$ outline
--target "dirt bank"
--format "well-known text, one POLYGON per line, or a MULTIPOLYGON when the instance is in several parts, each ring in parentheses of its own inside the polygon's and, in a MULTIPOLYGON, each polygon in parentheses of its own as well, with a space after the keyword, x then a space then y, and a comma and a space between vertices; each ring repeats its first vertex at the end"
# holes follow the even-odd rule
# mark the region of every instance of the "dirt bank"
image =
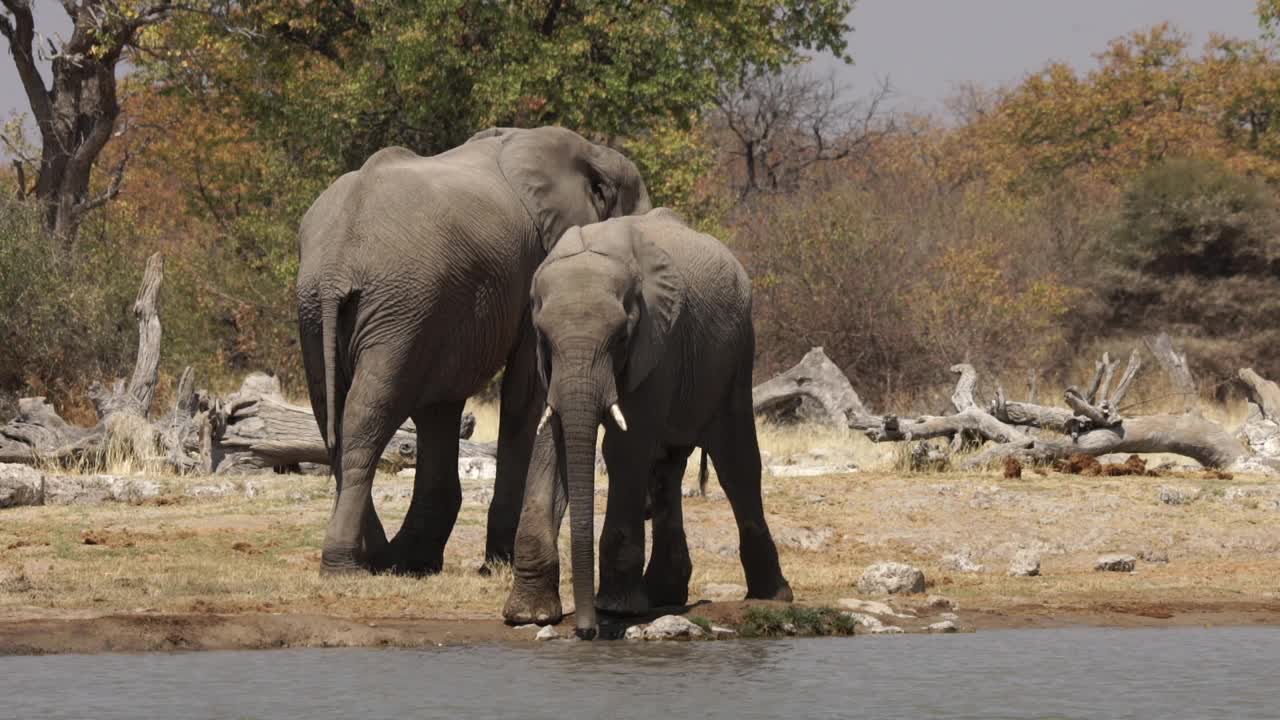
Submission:
MULTIPOLYGON (((856 474, 765 479, 766 501, 784 568, 801 604, 837 606, 842 599, 864 597, 854 586, 866 565, 887 559, 920 567, 928 585, 926 594, 893 597, 887 622, 912 633, 952 612, 962 630, 1076 625, 1133 626, 1280 624, 1280 484, 1263 478, 1149 477, 1086 478, 1053 473, 1006 481, 994 474, 856 474), (1140 557, 1134 573, 1094 572, 1097 555, 1116 552, 1140 557), (1005 569, 1019 550, 1040 556, 1040 576, 1009 577, 1005 569), (950 597, 955 609, 927 607, 927 594, 950 597)), ((508 629, 497 619, 511 579, 505 571, 486 578, 474 572, 482 554, 487 488, 482 480, 464 483, 464 505, 441 575, 422 580, 392 577, 321 578, 316 571, 319 546, 331 504, 329 479, 267 475, 233 485, 222 497, 180 498, 181 483, 210 483, 210 479, 164 480, 172 495, 148 503, 19 508, 0 511, 0 653, 69 652, 345 646, 430 646, 442 644, 532 642, 533 631, 508 629)), ((685 499, 686 520, 695 568, 692 599, 732 597, 742 579, 731 512, 713 482, 710 497, 685 499)), ((411 480, 378 477, 374 493, 385 522, 394 529, 407 507, 411 480)), ((730 626, 740 619, 742 602, 702 602, 687 612, 730 626)), ((568 578, 562 578, 562 597, 569 603, 568 578)))

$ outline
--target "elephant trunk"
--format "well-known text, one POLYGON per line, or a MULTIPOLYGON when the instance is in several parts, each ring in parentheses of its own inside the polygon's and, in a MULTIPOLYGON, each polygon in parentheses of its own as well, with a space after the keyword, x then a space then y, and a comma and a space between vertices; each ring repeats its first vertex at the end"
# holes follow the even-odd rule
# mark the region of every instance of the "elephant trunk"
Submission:
POLYGON ((560 425, 569 504, 572 577, 577 635, 583 639, 593 639, 597 633, 594 599, 595 568, 594 545, 594 486, 597 431, 607 408, 617 400, 610 365, 601 353, 591 351, 587 357, 580 357, 554 365, 549 398, 560 425))

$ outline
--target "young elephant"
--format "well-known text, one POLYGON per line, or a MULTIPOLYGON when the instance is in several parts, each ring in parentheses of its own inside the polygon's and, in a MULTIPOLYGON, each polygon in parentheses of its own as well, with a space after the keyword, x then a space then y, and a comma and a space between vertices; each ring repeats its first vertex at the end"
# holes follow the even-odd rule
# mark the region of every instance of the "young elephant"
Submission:
POLYGON ((535 273, 531 300, 539 369, 547 388, 547 407, 537 441, 516 542, 513 589, 503 613, 509 622, 556 622, 562 615, 558 594, 558 555, 555 545, 565 501, 557 486, 567 487, 571 527, 573 585, 578 636, 590 639, 596 632, 595 608, 614 613, 639 614, 654 606, 685 603, 691 568, 681 520, 681 481, 691 449, 700 445, 710 456, 736 518, 749 598, 792 599, 762 509, 760 483, 761 466, 752 409, 751 376, 754 347, 749 280, 742 266, 718 240, 687 228, 673 212, 661 208, 645 214, 569 229, 535 273), (593 491, 596 432, 606 422, 603 452, 611 480, 601 544, 600 591, 594 598, 593 491), (654 533, 651 563, 644 569, 644 519, 647 494, 651 488, 654 533))

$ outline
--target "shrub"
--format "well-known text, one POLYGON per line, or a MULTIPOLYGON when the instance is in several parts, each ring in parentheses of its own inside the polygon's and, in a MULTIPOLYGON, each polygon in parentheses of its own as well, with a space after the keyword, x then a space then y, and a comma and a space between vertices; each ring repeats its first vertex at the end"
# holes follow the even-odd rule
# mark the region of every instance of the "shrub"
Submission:
POLYGON ((0 199, 0 306, 6 310, 0 317, 0 391, 10 396, 8 406, 0 409, 6 416, 12 413, 11 398, 22 395, 47 395, 71 417, 94 418, 83 390, 95 379, 119 373, 131 360, 136 348, 127 340, 133 323, 130 309, 143 268, 141 263, 131 266, 124 262, 116 244, 99 242, 92 231, 84 233, 73 248, 46 234, 41 225, 37 206, 0 199))
POLYGON ((742 637, 753 638, 759 637, 853 635, 856 627, 856 621, 839 610, 828 607, 808 607, 790 605, 779 607, 760 605, 752 605, 745 610, 739 632, 742 637))
POLYGON ((1280 271, 1280 241, 1276 237, 1277 225, 1274 198, 1260 179, 1234 173, 1218 160, 1194 159, 1170 159, 1141 172, 1124 192, 1120 219, 1115 232, 1115 252, 1123 265, 1157 276, 1190 275, 1205 278, 1266 274, 1280 271))

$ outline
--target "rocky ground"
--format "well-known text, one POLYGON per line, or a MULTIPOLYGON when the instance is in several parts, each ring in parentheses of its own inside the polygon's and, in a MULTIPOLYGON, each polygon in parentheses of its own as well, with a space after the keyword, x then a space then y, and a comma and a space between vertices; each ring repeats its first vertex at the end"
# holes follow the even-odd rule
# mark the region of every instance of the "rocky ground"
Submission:
MULTIPOLYGON (((1027 470, 1019 480, 997 474, 859 472, 853 459, 822 451, 802 456, 783 450, 766 458, 765 503, 784 566, 801 608, 833 608, 860 633, 939 632, 1074 624, 1139 625, 1280 623, 1280 480, 1182 470, 1160 476, 1089 477, 1027 470)), ((7 466, 0 468, 0 653, 353 645, 420 645, 471 642, 529 642, 571 631, 505 627, 498 618, 511 579, 508 572, 479 576, 491 469, 464 467, 464 506, 447 551, 445 573, 425 580, 393 577, 319 578, 319 548, 331 502, 331 480, 322 476, 263 475, 238 478, 78 476, 7 466)), ((684 510, 694 566, 690 606, 654 613, 660 623, 614 623, 612 634, 640 639, 663 637, 733 637, 753 622, 754 603, 746 603, 731 511, 713 479, 707 497, 695 496, 692 471, 684 510)), ((385 524, 394 529, 408 506, 412 478, 381 474, 373 491, 385 524)), ((603 511, 603 478, 598 493, 598 523, 603 511)), ((561 594, 572 605, 567 576, 561 594)))

